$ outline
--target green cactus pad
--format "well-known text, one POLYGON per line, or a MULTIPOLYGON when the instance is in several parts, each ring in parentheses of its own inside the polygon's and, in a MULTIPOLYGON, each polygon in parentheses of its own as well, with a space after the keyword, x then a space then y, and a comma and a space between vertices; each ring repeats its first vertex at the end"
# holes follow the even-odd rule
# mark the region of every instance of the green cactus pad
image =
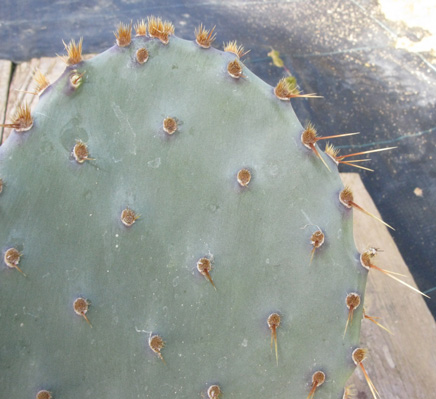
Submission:
POLYGON ((4 183, 0 199, 0 243, 3 256, 10 247, 20 252, 18 266, 26 276, 4 263, 0 271, 0 318, 1 398, 34 398, 39 389, 47 389, 56 398, 245 398, 307 398, 312 386, 312 374, 324 371, 327 380, 315 390, 315 399, 341 398, 345 383, 355 368, 351 355, 358 344, 362 306, 358 307, 344 337, 349 311, 345 302, 348 293, 357 292, 363 299, 367 272, 360 265, 353 239, 352 212, 339 202, 338 195, 343 188, 335 163, 321 152, 330 170, 300 140, 303 129, 289 102, 278 100, 272 88, 247 69, 235 54, 199 47, 195 42, 172 37, 167 45, 148 37, 135 37, 129 46, 112 48, 90 60, 68 67, 63 75, 43 93, 33 114, 34 126, 27 132, 14 132, 0 149, 0 175, 4 183), (277 360, 268 315, 278 312, 281 324, 276 327, 277 360), (242 67, 241 78, 231 78, 226 67, 236 59, 242 67), (321 228, 325 242, 315 250, 310 237, 321 228), (178 127, 170 134, 164 131, 163 121, 171 117, 178 127), (142 48, 148 49, 148 61, 139 64, 135 53, 142 48), (78 141, 83 143, 81 163, 71 154, 78 141), (76 312, 72 305, 77 298, 85 299, 87 307, 76 312), (149 339, 157 334, 165 346, 150 348, 149 339), (130 227, 122 222, 120 213, 130 209, 130 227))

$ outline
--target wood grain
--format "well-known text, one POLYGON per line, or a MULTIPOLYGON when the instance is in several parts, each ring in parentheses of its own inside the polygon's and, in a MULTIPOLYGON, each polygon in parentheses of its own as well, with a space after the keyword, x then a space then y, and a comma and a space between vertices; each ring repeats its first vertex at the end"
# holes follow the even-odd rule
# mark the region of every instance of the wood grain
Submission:
MULTIPOLYGON (((12 73, 12 62, 5 60, 0 60, 0 124, 5 123, 6 109, 8 98, 9 86, 12 73)), ((0 126, 0 143, 4 128, 0 126)))
MULTIPOLYGON (((376 270, 371 270, 369 274, 366 294, 365 309, 368 315, 382 318, 379 322, 391 330, 394 335, 388 333, 368 320, 362 322, 361 346, 368 349, 368 358, 364 363, 369 375, 383 399, 427 399, 436 397, 436 323, 426 304, 427 299, 376 270)), ((354 211, 354 235, 357 248, 361 252, 370 246, 382 249, 374 259, 377 266, 406 275, 403 280, 416 287, 411 274, 391 236, 387 228, 372 218, 358 211, 354 211)), ((350 173, 341 175, 344 183, 352 188, 356 203, 375 215, 381 217, 358 174, 350 173)), ((349 382, 355 386, 359 392, 357 398, 362 399, 372 397, 360 370, 356 370, 349 382)))
MULTIPOLYGON (((40 70, 45 75, 49 82, 53 83, 62 73, 65 69, 66 65, 62 57, 52 57, 36 58, 32 59, 28 62, 24 62, 16 66, 9 86, 6 109, 6 123, 10 121, 18 106, 24 102, 28 102, 32 111, 38 102, 38 96, 27 93, 35 91, 35 84, 33 80, 33 76, 36 70, 40 70)), ((11 129, 4 128, 3 142, 10 133, 11 129)), ((90 54, 83 57, 85 59, 91 58, 94 54, 90 54)), ((0 92, 0 100, 4 100, 0 92)), ((0 111, 1 113, 1 104, 0 111)))

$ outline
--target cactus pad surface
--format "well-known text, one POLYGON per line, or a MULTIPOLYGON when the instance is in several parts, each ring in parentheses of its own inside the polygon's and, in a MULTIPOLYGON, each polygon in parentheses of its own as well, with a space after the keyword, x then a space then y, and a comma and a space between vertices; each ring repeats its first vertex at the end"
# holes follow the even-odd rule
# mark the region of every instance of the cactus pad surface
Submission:
POLYGON ((355 308, 353 319, 343 334, 350 312, 346 302, 349 293, 356 293, 363 301, 367 272, 361 265, 353 240, 352 211, 341 204, 339 194, 343 188, 335 163, 318 149, 321 159, 300 141, 304 129, 287 101, 279 100, 271 87, 248 70, 236 54, 202 46, 169 34, 168 43, 146 36, 134 37, 128 45, 116 45, 94 58, 69 65, 59 79, 45 89, 33 114, 33 125, 27 132, 14 131, 0 150, 0 177, 4 184, 0 197, 0 242, 3 260, 0 281, 0 318, 1 398, 33 398, 44 389, 55 398, 282 398, 342 398, 346 381, 356 367, 351 354, 358 345, 363 305, 355 308), (19 253, 16 265, 7 263, 5 253, 13 247, 19 253))

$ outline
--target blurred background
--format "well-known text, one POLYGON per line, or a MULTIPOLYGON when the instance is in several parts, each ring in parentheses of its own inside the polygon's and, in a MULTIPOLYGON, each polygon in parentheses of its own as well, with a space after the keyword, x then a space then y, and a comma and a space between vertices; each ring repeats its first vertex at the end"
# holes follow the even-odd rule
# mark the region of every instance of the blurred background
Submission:
MULTIPOLYGON (((285 68, 276 66, 268 54, 273 49, 278 51, 285 66, 296 79, 302 93, 316 93, 324 99, 293 99, 292 104, 302 123, 312 121, 321 136, 355 131, 361 134, 334 141, 343 154, 396 145, 395 150, 371 154, 372 162, 364 164, 376 171, 372 172, 341 165, 340 172, 358 172, 386 222, 395 227, 391 233, 412 273, 420 290, 436 296, 436 66, 436 2, 432 0, 344 0, 196 1, 122 0, 0 0, 0 59, 13 61, 13 66, 36 57, 51 57, 65 53, 62 40, 78 39, 83 36, 84 53, 99 53, 115 43, 113 32, 119 22, 130 23, 153 14, 174 22, 177 36, 190 40, 194 38, 194 29, 202 22, 208 29, 216 25, 217 39, 213 45, 221 49, 224 41, 236 40, 251 52, 244 58, 245 65, 272 86, 287 73, 285 68)), ((426 300, 432 314, 436 316, 436 300, 426 300)), ((368 245, 378 247, 377 242, 368 241, 368 245)), ((389 270, 389 263, 381 265, 389 270)))

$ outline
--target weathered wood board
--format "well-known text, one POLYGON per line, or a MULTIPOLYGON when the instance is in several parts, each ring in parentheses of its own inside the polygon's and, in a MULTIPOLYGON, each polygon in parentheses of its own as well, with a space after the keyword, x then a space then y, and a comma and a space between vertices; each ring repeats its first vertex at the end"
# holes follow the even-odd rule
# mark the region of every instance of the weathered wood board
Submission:
MULTIPOLYGON (((15 69, 7 91, 5 89, 7 96, 6 104, 3 102, 5 98, 2 96, 3 86, 3 80, 6 81, 6 77, 1 81, 0 96, 0 119, 3 105, 6 109, 5 123, 9 122, 14 114, 18 106, 24 102, 27 102, 32 110, 38 101, 38 96, 27 93, 35 91, 35 85, 33 78, 35 71, 39 69, 47 78, 50 83, 54 82, 61 74, 64 70, 66 65, 62 58, 59 56, 54 58, 48 57, 38 59, 34 59, 17 65, 15 69)), ((10 133, 10 128, 4 128, 3 142, 10 133)), ((3 67, 0 71, 0 80, 3 73, 3 67)), ((89 58, 93 55, 88 55, 83 58, 89 58)), ((6 76, 7 66, 5 64, 5 75, 6 76)), ((10 63, 9 61, 4 61, 10 63)))
MULTIPOLYGON (((368 320, 363 320, 362 339, 362 347, 368 348, 368 358, 364 363, 368 373, 383 399, 427 399, 436 397, 436 323, 426 304, 427 299, 376 270, 370 270, 368 279, 365 309, 369 316, 380 317, 379 322, 392 331, 393 336, 368 320)), ((387 228, 377 221, 361 212, 354 211, 354 231, 356 246, 360 252, 371 246, 382 249, 374 259, 377 266, 405 275, 402 279, 415 287, 412 276, 387 228)), ((381 217, 358 174, 350 173, 341 175, 345 185, 352 187, 356 203, 375 215, 381 217)), ((360 391, 367 392, 367 397, 361 394, 356 397, 360 399, 372 397, 360 370, 356 370, 350 381, 360 391)))
MULTIPOLYGON (((8 102, 9 85, 12 74, 12 62, 5 60, 0 60, 0 124, 5 123, 6 111, 7 102, 8 102)), ((1 142, 2 133, 3 131, 3 127, 0 127, 0 144, 1 142)))

